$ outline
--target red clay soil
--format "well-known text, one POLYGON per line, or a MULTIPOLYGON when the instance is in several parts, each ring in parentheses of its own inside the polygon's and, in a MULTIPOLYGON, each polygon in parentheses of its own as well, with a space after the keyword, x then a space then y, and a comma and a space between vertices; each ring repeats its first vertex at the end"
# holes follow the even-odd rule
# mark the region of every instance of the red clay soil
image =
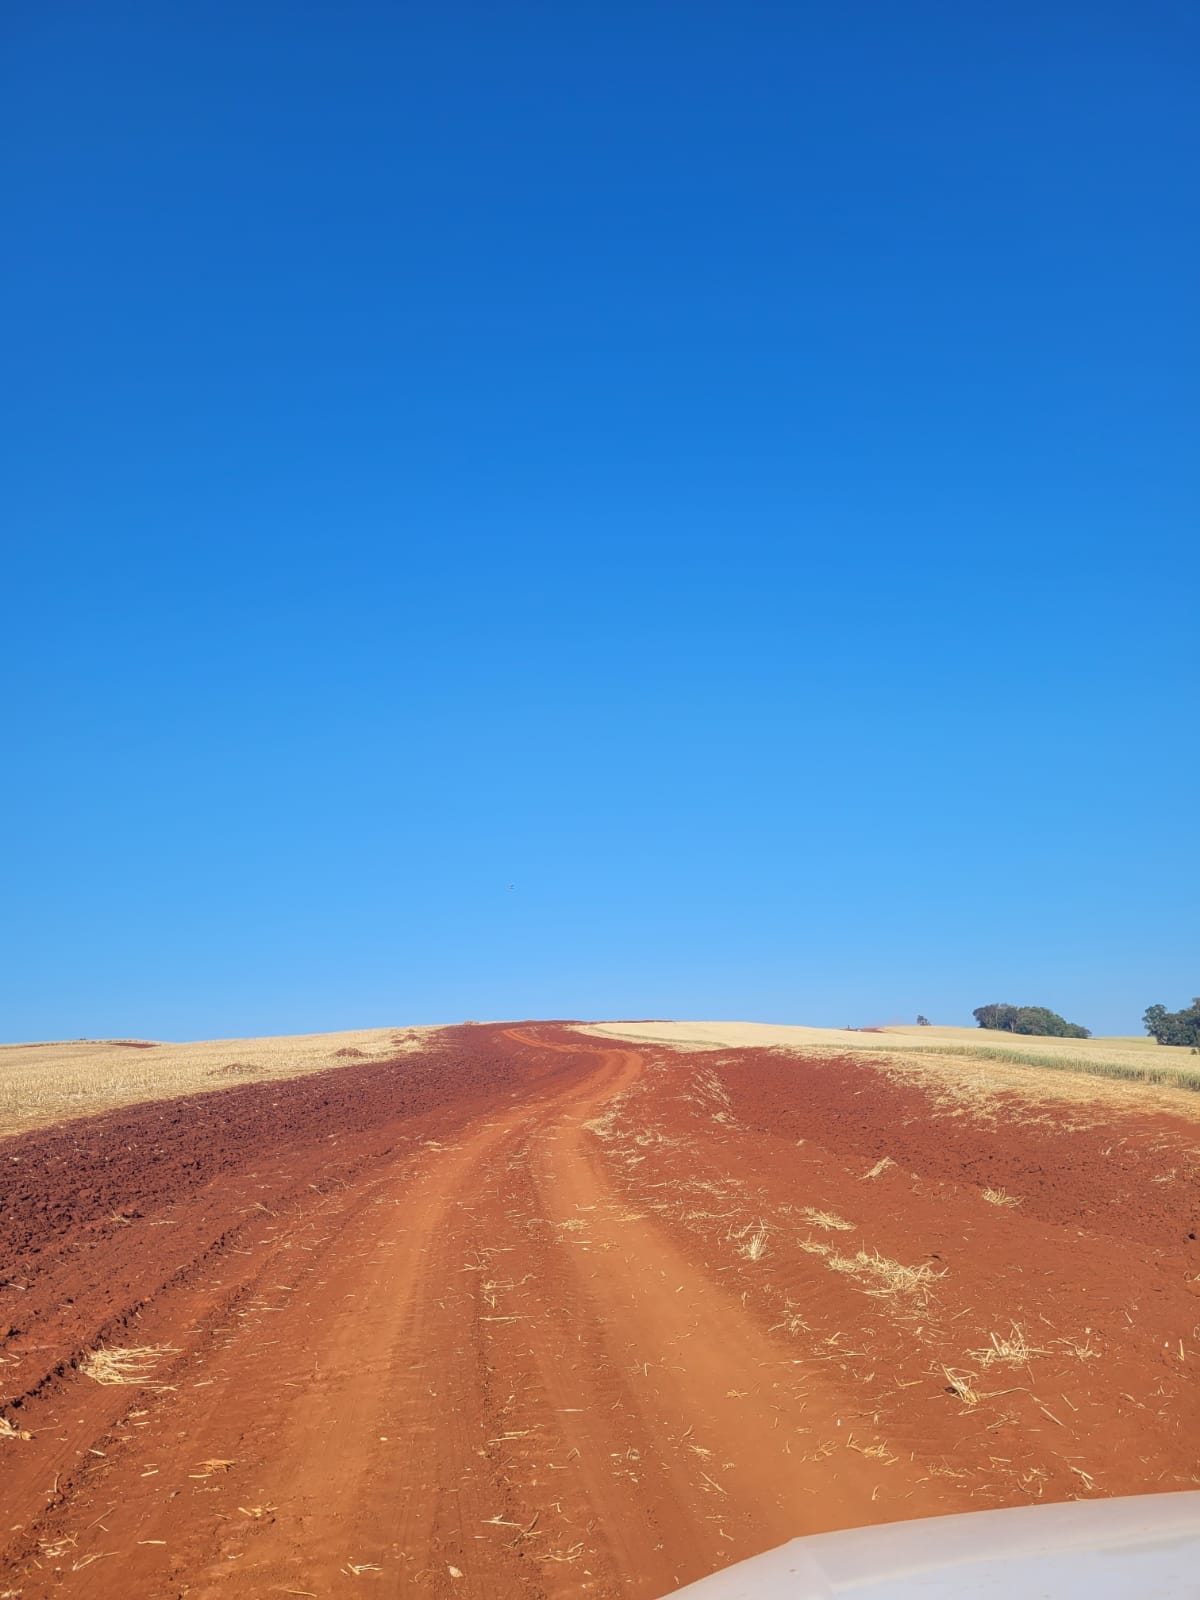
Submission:
POLYGON ((0 1221, 0 1596, 174 1597, 391 1595, 652 1597, 800 1533, 1037 1500, 1189 1488, 1200 1482, 1200 1259, 1195 1120, 992 1101, 978 1108, 941 1101, 865 1062, 717 1051, 685 1056, 591 1040, 556 1025, 452 1029, 422 1053, 123 1111, 4 1141, 0 1221), (95 1353, 129 1351, 123 1384, 96 1382, 95 1353))

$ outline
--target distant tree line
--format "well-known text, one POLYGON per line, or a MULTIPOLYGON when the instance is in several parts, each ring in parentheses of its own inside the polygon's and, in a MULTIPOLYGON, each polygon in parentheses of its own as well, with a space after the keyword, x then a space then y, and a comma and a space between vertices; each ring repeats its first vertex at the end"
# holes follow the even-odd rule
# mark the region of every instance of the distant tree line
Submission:
POLYGON ((1196 997, 1189 1008, 1169 1013, 1162 1004, 1151 1005, 1145 1012, 1143 1021, 1147 1033, 1153 1036, 1159 1044, 1189 1046, 1194 1049, 1200 1048, 1200 997, 1196 997))
POLYGON ((980 1006, 972 1012, 981 1028, 1007 1031, 1016 1034, 1076 1038, 1091 1038, 1090 1030, 1080 1025, 1071 1023, 1047 1008, 1038 1006, 1015 1006, 1003 1003, 980 1006))

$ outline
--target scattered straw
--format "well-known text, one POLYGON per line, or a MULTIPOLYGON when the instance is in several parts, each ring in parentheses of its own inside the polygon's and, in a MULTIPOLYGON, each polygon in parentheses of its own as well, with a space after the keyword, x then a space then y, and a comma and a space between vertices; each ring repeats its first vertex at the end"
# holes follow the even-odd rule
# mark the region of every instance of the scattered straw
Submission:
POLYGON ((81 1363, 80 1370, 98 1383, 109 1385, 127 1385, 148 1384, 153 1366, 169 1355, 179 1353, 175 1346, 146 1346, 142 1347, 103 1347, 88 1353, 81 1363))
POLYGON ((739 1233, 731 1233, 730 1237, 739 1241, 738 1252, 741 1256, 753 1262, 759 1261, 766 1254, 769 1231, 761 1221, 753 1230, 750 1224, 739 1233))
POLYGON ((907 1266, 883 1256, 877 1251, 860 1250, 853 1256, 839 1254, 831 1245, 808 1238, 797 1241, 798 1248, 807 1253, 821 1256, 830 1270, 852 1277, 864 1278, 873 1285, 864 1291, 874 1297, 914 1297, 923 1306, 927 1301, 929 1287, 944 1275, 944 1271, 936 1271, 929 1265, 907 1266))
POLYGON ((811 1331, 810 1326, 804 1317, 796 1308, 794 1303, 788 1299, 785 1304, 785 1309, 781 1320, 768 1331, 774 1332, 782 1329, 792 1336, 802 1331, 806 1332, 811 1331))
POLYGON ((1100 1351, 1092 1349, 1090 1341, 1090 1330, 1086 1330, 1088 1335, 1084 1340, 1064 1337, 1056 1339, 1052 1343, 1063 1346, 1070 1355, 1082 1361, 1093 1359, 1100 1359, 1100 1351))
POLYGON ((862 1175, 863 1180, 874 1180, 896 1164, 892 1158, 884 1156, 869 1170, 862 1175))
POLYGON ((38 1546, 41 1554, 45 1559, 54 1561, 62 1559, 69 1551, 77 1546, 77 1537, 73 1535, 68 1535, 52 1541, 38 1541, 38 1546))
POLYGON ((891 1465, 899 1458, 889 1450, 886 1444, 882 1443, 866 1446, 859 1445, 851 1434, 846 1441, 846 1448, 853 1450, 865 1457, 881 1461, 885 1465, 891 1465))
POLYGON ((972 1386, 970 1380, 974 1375, 943 1366, 942 1370, 947 1381, 948 1391, 954 1393, 967 1407, 973 1407, 978 1404, 980 1397, 978 1393, 972 1386))
POLYGON ((1022 1329, 1014 1323, 1008 1336, 1003 1337, 993 1332, 990 1336, 990 1344, 982 1349, 968 1352, 970 1358, 983 1368, 998 1364, 1018 1366, 1027 1366, 1033 1357, 1047 1354, 1043 1348, 1029 1346, 1022 1329))
POLYGON ((992 1188, 988 1187, 981 1192, 983 1200, 1000 1207, 1016 1207, 1023 1203, 1021 1197, 1009 1195, 1003 1187, 992 1188))
POLYGON ((884 1257, 876 1251, 870 1253, 860 1250, 852 1258, 831 1253, 827 1258, 827 1264, 832 1270, 870 1279, 874 1286, 865 1292, 875 1297, 885 1297, 899 1295, 926 1295, 929 1286, 942 1275, 927 1264, 908 1266, 884 1257))
POLYGON ((810 1224, 828 1231, 852 1231, 856 1225, 829 1211, 812 1208, 802 1208, 800 1213, 810 1224))

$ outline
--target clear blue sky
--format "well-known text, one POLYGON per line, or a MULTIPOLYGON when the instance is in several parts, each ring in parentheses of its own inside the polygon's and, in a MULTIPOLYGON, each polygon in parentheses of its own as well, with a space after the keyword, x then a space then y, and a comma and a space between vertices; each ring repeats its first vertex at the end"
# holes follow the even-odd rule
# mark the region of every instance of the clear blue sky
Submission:
POLYGON ((1184 1004, 1199 989, 1197 716, 1200 18, 1183 0, 1074 4, 349 4, 9 5, 3 23, 6 227, 3 892, 0 1038, 229 1035, 504 1016, 727 1016, 837 1024, 913 1018, 958 1022, 992 999, 1049 1004, 1098 1031, 1136 1032, 1146 1003, 1184 1004))

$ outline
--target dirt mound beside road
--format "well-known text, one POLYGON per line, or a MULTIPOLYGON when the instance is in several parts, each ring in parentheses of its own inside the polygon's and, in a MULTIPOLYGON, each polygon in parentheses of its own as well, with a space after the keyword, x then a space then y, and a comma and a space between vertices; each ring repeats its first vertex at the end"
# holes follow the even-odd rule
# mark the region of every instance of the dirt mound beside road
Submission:
POLYGON ((803 1061, 751 1050, 679 1055, 527 1025, 447 1030, 425 1051, 108 1114, 2 1142, 1 1305, 3 1584, 24 1596, 222 1596, 424 1591, 459 1596, 654 1595, 801 1532, 1045 1498, 1195 1487, 1200 1423, 1196 1124, 1137 1115, 1068 1120, 1045 1107, 992 1103, 985 1120, 857 1059, 803 1061))

